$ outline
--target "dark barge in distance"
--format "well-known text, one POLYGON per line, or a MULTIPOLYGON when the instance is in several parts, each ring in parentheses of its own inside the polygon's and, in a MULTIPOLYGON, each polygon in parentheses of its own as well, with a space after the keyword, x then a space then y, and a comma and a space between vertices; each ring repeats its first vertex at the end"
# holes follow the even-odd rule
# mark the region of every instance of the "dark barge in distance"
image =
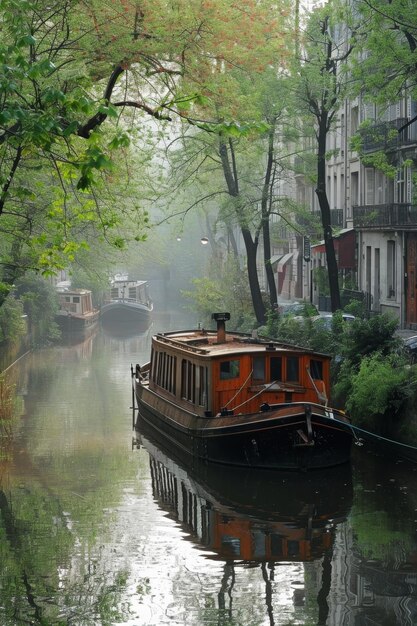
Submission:
POLYGON ((152 427, 155 436, 195 460, 235 466, 278 469, 307 469, 331 467, 349 461, 353 434, 349 418, 341 411, 328 407, 330 376, 330 356, 305 349, 234 332, 226 332, 225 323, 231 317, 226 313, 212 315, 217 324, 217 332, 201 329, 159 333, 152 337, 151 359, 149 363, 131 369, 133 387, 138 409, 138 425, 142 419, 152 427))

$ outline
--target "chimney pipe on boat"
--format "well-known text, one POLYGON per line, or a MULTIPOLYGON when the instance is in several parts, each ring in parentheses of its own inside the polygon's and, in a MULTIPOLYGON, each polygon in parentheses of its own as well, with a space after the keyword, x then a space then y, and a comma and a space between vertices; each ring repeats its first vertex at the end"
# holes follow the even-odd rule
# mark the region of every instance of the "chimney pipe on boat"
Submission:
POLYGON ((225 321, 230 320, 230 313, 224 312, 226 313, 212 313, 212 319, 216 321, 217 325, 217 343, 226 343, 226 336, 225 321))

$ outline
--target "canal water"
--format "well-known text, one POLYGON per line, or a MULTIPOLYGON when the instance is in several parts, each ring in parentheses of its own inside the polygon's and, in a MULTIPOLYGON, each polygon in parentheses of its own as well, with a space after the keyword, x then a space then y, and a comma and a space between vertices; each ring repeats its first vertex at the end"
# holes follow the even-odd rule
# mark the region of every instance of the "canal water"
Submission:
POLYGON ((335 626, 386 625, 417 625, 417 466, 377 457, 363 446, 354 448, 351 465, 324 472, 300 474, 237 471, 207 467, 199 471, 183 465, 169 450, 161 449, 146 432, 133 432, 130 366, 148 360, 152 331, 184 327, 180 319, 162 315, 148 332, 123 337, 102 329, 85 341, 52 347, 29 354, 10 370, 16 385, 19 415, 0 462, 0 625, 85 626, 259 626, 322 625, 335 626))

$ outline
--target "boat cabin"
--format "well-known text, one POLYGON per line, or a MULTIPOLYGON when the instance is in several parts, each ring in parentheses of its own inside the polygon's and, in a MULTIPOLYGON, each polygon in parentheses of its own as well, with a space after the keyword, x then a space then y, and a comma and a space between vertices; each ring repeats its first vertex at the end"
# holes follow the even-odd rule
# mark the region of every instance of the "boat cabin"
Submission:
POLYGON ((236 333, 226 333, 221 323, 217 331, 197 330, 158 334, 153 339, 150 368, 149 388, 187 410, 202 416, 256 413, 273 405, 297 402, 308 402, 326 404, 330 393, 330 356, 301 348, 255 339, 236 333))
POLYGON ((149 293, 148 281, 138 281, 130 280, 126 277, 125 279, 116 279, 112 281, 110 291, 110 300, 115 301, 124 301, 137 302, 149 305, 151 300, 149 293))
POLYGON ((89 313, 93 312, 92 293, 91 291, 83 289, 76 289, 72 290, 66 290, 58 293, 59 306, 58 315, 66 315, 83 316, 89 313))

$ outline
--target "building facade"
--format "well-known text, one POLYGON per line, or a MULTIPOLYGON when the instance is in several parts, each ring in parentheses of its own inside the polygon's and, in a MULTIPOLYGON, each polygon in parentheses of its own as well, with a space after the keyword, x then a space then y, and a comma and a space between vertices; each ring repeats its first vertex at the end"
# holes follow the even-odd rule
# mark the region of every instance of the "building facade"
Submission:
MULTIPOLYGON (((370 314, 389 313, 398 318, 401 327, 417 329, 417 121, 413 121, 417 114, 417 103, 405 93, 399 102, 384 108, 367 103, 360 98, 344 103, 334 128, 329 134, 326 187, 331 208, 333 232, 342 290, 361 293, 370 314), (361 156, 351 148, 351 140, 359 131, 361 139, 361 156), (386 156, 384 165, 374 157, 382 153, 386 156)), ((326 257, 323 243, 317 240, 317 233, 311 232, 312 245, 310 258, 306 260, 300 237, 295 235, 291 248, 298 250, 290 259, 292 266, 289 274, 298 276, 298 297, 315 302, 321 308, 328 308, 323 299, 318 278, 320 268, 326 269, 326 257)), ((293 197, 299 205, 308 207, 319 219, 319 209, 314 190, 302 165, 306 161, 302 154, 294 159, 295 187, 293 197)), ((277 281, 280 288, 279 274, 277 270, 277 281)))

